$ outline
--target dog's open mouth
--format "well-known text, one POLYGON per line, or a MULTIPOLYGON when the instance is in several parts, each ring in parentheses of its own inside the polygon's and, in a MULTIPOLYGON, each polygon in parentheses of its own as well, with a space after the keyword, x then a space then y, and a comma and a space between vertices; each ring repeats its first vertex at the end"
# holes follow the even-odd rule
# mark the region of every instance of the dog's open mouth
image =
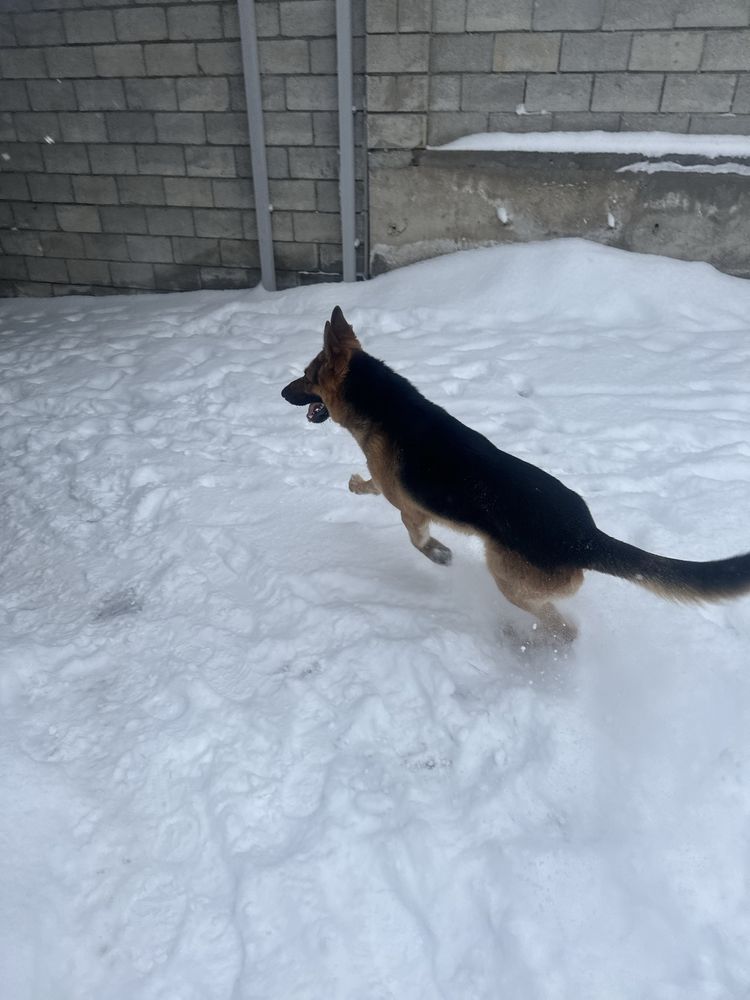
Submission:
POLYGON ((307 420, 314 423, 323 423, 329 416, 329 411, 323 402, 314 402, 309 405, 307 412, 307 420))

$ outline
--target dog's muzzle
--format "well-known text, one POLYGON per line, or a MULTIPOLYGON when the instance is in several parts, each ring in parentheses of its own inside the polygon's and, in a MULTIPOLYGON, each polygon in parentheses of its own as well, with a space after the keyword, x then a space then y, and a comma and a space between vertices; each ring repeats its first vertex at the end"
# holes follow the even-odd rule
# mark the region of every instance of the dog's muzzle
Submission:
POLYGON ((281 392, 282 397, 291 404, 299 406, 308 405, 307 418, 312 423, 323 423, 329 416, 329 411, 319 396, 307 391, 304 386, 305 378, 300 378, 288 384, 281 392))

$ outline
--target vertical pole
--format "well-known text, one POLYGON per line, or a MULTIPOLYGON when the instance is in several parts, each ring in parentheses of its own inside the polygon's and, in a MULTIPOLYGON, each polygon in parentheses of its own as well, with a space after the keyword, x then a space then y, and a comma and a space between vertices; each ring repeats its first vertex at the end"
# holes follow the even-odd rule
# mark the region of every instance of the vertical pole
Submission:
POLYGON ((271 216, 272 209, 269 195, 263 115, 254 0, 238 0, 243 70, 250 138, 250 146, 262 283, 264 288, 271 291, 276 290, 276 285, 271 216))
POLYGON ((355 204, 354 128, 351 0, 336 0, 337 63, 338 85, 338 108, 340 161, 339 182, 342 246, 343 279, 347 282, 356 281, 355 204))

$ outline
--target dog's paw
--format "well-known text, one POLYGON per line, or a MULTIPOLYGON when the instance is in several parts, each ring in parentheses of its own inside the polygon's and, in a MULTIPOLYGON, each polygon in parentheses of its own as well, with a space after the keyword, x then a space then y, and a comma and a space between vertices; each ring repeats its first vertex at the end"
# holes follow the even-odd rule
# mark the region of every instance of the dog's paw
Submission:
POLYGON ((358 474, 353 474, 350 478, 348 485, 349 490, 356 494, 378 494, 378 490, 374 485, 372 480, 365 480, 358 474))
POLYGON ((446 546, 439 542, 434 538, 430 538, 426 544, 421 550, 431 561, 441 565, 449 565, 452 560, 452 551, 446 546))

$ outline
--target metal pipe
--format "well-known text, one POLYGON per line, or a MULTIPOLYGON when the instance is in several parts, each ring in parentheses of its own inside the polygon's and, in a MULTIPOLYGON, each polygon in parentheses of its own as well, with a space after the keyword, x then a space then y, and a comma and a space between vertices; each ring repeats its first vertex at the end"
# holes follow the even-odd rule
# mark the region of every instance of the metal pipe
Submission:
POLYGON ((261 87, 254 0, 238 0, 238 4, 245 90, 250 139, 251 163, 261 270, 261 280, 264 288, 270 291, 276 290, 276 281, 271 218, 272 209, 269 193, 261 91, 261 87))
POLYGON ((348 283, 356 280, 355 192, 354 144, 354 125, 351 0, 336 0, 337 66, 338 94, 339 146, 340 157, 339 166, 339 182, 342 246, 343 279, 348 283))

